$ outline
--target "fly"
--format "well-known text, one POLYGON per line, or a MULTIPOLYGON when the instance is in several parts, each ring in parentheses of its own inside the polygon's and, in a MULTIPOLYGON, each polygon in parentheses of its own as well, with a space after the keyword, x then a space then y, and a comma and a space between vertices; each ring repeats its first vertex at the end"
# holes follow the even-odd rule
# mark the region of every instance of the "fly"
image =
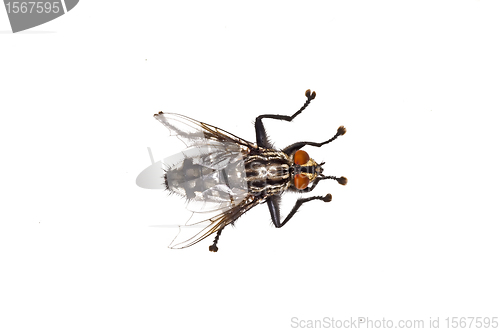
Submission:
POLYGON ((189 148, 173 156, 163 159, 144 170, 137 178, 137 185, 147 188, 162 188, 187 199, 188 207, 200 220, 189 220, 184 228, 195 225, 202 226, 202 230, 191 227, 191 232, 183 236, 184 230, 173 240, 169 247, 178 249, 188 247, 216 233, 213 244, 208 247, 211 252, 218 252, 217 244, 223 230, 227 225, 232 224, 245 213, 262 202, 267 204, 274 227, 281 228, 292 218, 303 204, 316 200, 327 202, 332 200, 332 194, 298 199, 286 217, 282 219, 280 212, 281 195, 286 192, 309 193, 323 180, 332 179, 343 185, 347 184, 346 177, 324 176, 322 167, 324 163, 317 163, 302 149, 305 145, 320 147, 333 141, 346 133, 346 129, 341 125, 333 137, 321 143, 303 141, 292 144, 281 150, 274 148, 267 135, 262 120, 267 118, 290 122, 302 112, 317 95, 308 89, 305 93, 307 99, 303 106, 291 116, 266 114, 258 116, 255 121, 256 143, 252 143, 221 129, 181 115, 161 112, 153 116, 170 130, 171 135, 178 136, 189 148), (208 219, 206 213, 213 213, 208 219))

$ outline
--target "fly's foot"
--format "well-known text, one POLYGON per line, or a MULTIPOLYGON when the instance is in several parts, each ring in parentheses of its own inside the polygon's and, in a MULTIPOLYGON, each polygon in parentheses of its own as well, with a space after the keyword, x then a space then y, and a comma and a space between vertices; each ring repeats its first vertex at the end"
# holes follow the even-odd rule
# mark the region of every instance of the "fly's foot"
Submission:
POLYGON ((332 198, 332 196, 330 193, 328 194, 323 197, 323 201, 326 202, 331 202, 332 198))
POLYGON ((212 245, 208 247, 211 252, 217 252, 218 250, 217 244, 222 231, 224 227, 220 228, 222 229, 219 229, 212 245))
POLYGON ((337 136, 341 136, 345 134, 346 132, 346 128, 344 126, 340 126, 337 130, 337 136))
POLYGON ((316 95, 315 91, 314 90, 311 94, 311 90, 309 88, 307 91, 306 89, 305 95, 308 99, 309 101, 314 99, 316 95))
POLYGON ((346 177, 343 176, 339 178, 335 178, 335 179, 338 183, 342 185, 346 185, 348 181, 346 177))

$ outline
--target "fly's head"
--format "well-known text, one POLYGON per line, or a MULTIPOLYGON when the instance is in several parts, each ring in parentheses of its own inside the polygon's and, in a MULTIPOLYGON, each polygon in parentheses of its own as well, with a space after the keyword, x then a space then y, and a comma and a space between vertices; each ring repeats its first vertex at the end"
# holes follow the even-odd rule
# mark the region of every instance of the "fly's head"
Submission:
POLYGON ((290 167, 290 171, 292 175, 294 187, 299 190, 303 190, 307 188, 309 184, 313 182, 317 177, 324 178, 331 178, 337 180, 340 184, 344 185, 347 183, 347 179, 344 177, 339 178, 335 177, 327 177, 323 175, 323 168, 320 166, 324 165, 324 162, 318 164, 316 161, 309 157, 308 153, 302 150, 295 151, 293 158, 293 166, 290 167))
POLYGON ((319 174, 322 174, 323 170, 321 166, 323 164, 317 164, 313 159, 309 157, 308 153, 302 150, 299 150, 295 152, 293 159, 293 165, 290 170, 293 177, 293 183, 296 189, 301 190, 305 189, 309 184, 316 179, 319 174))

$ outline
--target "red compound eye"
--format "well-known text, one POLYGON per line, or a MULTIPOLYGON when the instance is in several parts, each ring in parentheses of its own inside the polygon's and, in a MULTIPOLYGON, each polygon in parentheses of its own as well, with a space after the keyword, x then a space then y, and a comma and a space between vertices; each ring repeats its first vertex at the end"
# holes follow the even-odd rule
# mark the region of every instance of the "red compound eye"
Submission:
POLYGON ((309 179, 306 175, 302 174, 296 174, 294 177, 294 185, 297 189, 301 190, 306 188, 307 187, 309 183, 309 179))
POLYGON ((294 163, 300 165, 306 164, 309 160, 310 159, 308 154, 304 151, 303 150, 299 150, 295 153, 294 158, 294 163))

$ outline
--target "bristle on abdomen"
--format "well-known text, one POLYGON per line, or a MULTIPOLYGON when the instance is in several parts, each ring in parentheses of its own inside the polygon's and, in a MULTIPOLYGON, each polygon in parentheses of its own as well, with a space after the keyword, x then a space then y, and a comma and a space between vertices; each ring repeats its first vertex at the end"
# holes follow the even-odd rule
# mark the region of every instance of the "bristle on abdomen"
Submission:
POLYGON ((170 189, 168 183, 167 174, 165 171, 164 176, 164 184, 167 190, 170 189))

